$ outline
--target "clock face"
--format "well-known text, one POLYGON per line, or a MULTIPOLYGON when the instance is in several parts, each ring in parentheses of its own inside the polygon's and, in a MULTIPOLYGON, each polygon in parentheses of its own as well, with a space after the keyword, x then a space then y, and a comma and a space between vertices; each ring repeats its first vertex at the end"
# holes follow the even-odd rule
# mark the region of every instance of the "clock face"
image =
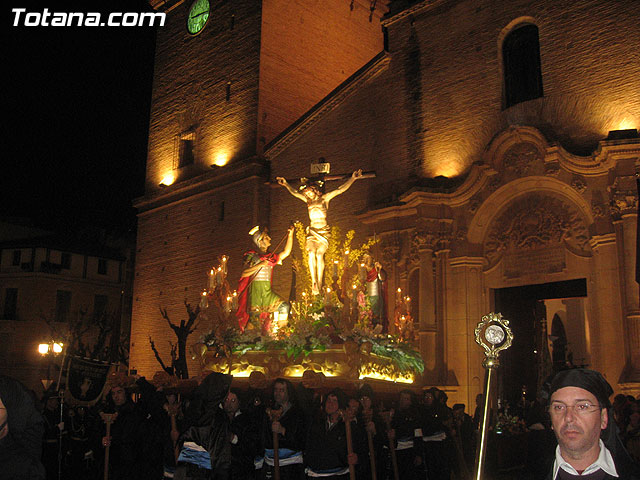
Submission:
POLYGON ((201 32, 204 28, 208 20, 210 13, 210 5, 208 0, 195 0, 192 4, 189 11, 187 22, 187 29, 190 34, 195 35, 201 32))

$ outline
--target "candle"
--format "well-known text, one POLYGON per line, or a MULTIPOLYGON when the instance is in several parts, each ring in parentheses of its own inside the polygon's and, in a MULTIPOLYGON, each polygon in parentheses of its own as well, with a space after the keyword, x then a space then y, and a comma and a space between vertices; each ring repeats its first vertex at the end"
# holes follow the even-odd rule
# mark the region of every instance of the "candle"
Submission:
POLYGON ((238 306, 238 296, 237 291, 234 290, 233 294, 232 295, 232 310, 235 311, 237 310, 238 306))
POLYGON ((338 261, 336 260, 334 260, 333 265, 333 275, 332 275, 334 280, 337 279, 338 275, 338 261))
POLYGON ((209 289, 214 289, 215 287, 215 272, 213 268, 212 268, 209 273, 209 289))
POLYGON ((223 255, 222 258, 222 270, 225 277, 226 277, 227 273, 227 263, 228 257, 225 255, 223 255))
POLYGON ((349 265, 349 255, 350 251, 345 249, 343 263, 343 267, 345 271, 348 269, 349 265))
POLYGON ((222 267, 218 267, 215 277, 215 283, 217 286, 223 284, 222 267))
POLYGON ((327 287, 325 291, 325 306, 330 306, 331 304, 331 288, 327 287))
POLYGON ((208 308, 208 294, 207 290, 204 290, 202 293, 200 303, 200 308, 208 308))
POLYGON ((226 299, 225 312, 229 313, 231 310, 231 296, 227 296, 226 299))
POLYGON ((396 296, 396 304, 400 304, 402 300, 402 290, 400 287, 397 289, 396 296))
POLYGON ((405 299, 405 306, 406 310, 409 315, 411 314, 411 298, 408 296, 406 296, 405 299))
POLYGON ((365 265, 364 263, 360 263, 359 270, 359 278, 361 283, 364 284, 366 277, 366 270, 365 265))

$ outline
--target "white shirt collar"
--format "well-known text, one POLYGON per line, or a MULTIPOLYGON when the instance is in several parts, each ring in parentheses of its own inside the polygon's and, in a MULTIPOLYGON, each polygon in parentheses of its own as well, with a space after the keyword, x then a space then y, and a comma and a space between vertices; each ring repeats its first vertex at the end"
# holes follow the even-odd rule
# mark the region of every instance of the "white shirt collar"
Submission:
MULTIPOLYGON (((583 471, 581 475, 587 475, 601 469, 606 473, 614 477, 618 477, 617 471, 611 454, 600 438, 599 442, 600 452, 597 460, 583 471)), ((560 468, 573 475, 580 475, 569 463, 565 461, 561 454, 559 444, 556 448, 556 452, 552 478, 555 480, 560 468)))

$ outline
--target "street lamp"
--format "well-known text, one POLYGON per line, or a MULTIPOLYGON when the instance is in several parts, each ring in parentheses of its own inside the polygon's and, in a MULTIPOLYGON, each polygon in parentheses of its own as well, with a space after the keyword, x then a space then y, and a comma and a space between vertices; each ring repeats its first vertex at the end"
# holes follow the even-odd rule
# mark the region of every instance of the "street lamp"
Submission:
MULTIPOLYGON (((51 354, 55 356, 62 353, 64 345, 62 342, 57 342, 52 340, 47 343, 40 343, 38 346, 38 353, 44 357, 51 354)), ((47 378, 41 380, 45 391, 48 391, 54 381, 50 379, 50 370, 52 361, 50 357, 47 367, 47 378)))

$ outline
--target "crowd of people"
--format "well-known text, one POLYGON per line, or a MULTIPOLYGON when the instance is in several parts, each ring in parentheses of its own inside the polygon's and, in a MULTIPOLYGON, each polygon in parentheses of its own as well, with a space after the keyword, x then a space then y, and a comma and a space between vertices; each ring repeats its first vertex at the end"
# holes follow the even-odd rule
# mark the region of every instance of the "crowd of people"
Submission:
MULTIPOLYGON (((356 391, 346 392, 338 388, 310 388, 279 378, 271 384, 237 390, 230 375, 211 373, 187 396, 168 393, 137 376, 133 386, 113 385, 103 404, 92 407, 61 405, 58 396, 44 396, 42 412, 36 412, 32 395, 16 382, 0 376, 0 478, 24 479, 83 479, 104 478, 105 468, 110 479, 220 479, 247 480, 358 479, 391 480, 472 478, 482 399, 478 397, 475 415, 468 415, 464 404, 447 405, 447 393, 435 387, 425 388, 419 394, 407 389, 394 394, 377 394, 366 382, 356 391)), ((554 463, 553 442, 549 463, 537 458, 534 478, 573 479, 574 439, 586 437, 591 412, 600 411, 603 420, 591 422, 594 434, 615 433, 597 452, 611 451, 616 465, 622 451, 625 459, 618 467, 620 478, 636 478, 640 436, 638 400, 619 394, 610 405, 608 390, 595 381, 595 389, 575 371, 552 384, 548 404, 543 410, 530 405, 522 423, 533 431, 554 432, 558 442, 554 463)))

